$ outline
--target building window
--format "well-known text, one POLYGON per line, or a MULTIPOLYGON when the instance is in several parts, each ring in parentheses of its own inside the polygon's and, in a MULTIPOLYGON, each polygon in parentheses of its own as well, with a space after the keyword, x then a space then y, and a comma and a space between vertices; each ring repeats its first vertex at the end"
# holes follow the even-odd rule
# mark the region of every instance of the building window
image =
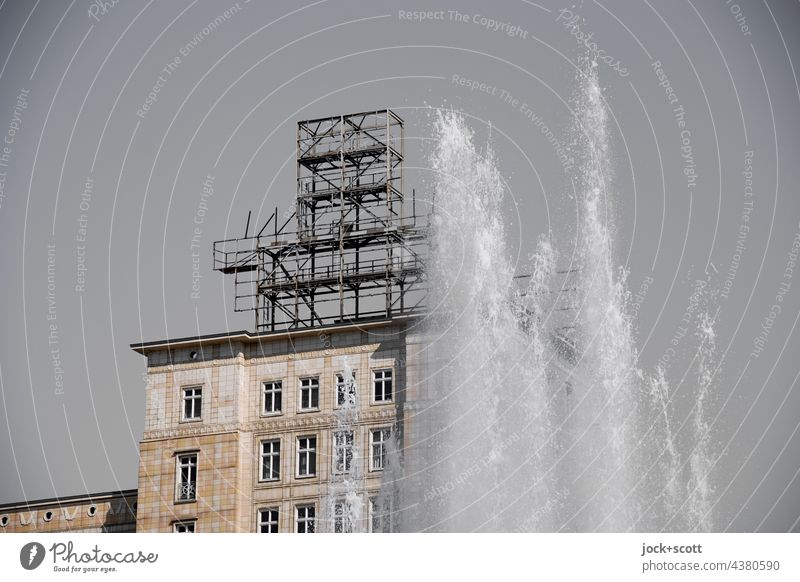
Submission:
POLYGON ((353 457, 353 440, 354 438, 353 431, 339 431, 334 433, 334 471, 337 473, 348 473, 351 469, 353 457))
POLYGON ((263 382, 263 406, 262 410, 264 415, 281 413, 282 409, 282 382, 278 381, 271 381, 269 382, 263 382))
POLYGON ((181 501, 190 501, 196 499, 197 483, 197 453, 179 454, 177 460, 176 493, 176 500, 181 501))
POLYGON ((391 512, 389 499, 374 496, 369 498, 369 529, 370 533, 389 533, 391 530, 391 512))
POLYGON ((195 533, 196 529, 195 528, 196 521, 185 521, 183 522, 175 522, 173 525, 173 533, 195 533))
POLYGON ((375 402, 392 402, 392 369, 385 369, 383 370, 373 370, 373 381, 374 385, 373 398, 375 402))
POLYGON ((202 387, 196 386, 183 389, 183 420, 196 420, 201 418, 202 404, 202 387))
POLYGON ((315 533, 315 505, 303 505, 296 507, 296 529, 297 533, 315 533))
POLYGON ((352 373, 352 382, 349 383, 345 382, 344 374, 340 373, 336 373, 336 404, 339 408, 344 405, 350 406, 354 406, 356 402, 356 395, 355 370, 352 373))
POLYGON ((278 517, 279 513, 277 508, 268 508, 259 510, 259 529, 260 533, 278 533, 278 517))
POLYGON ((276 481, 280 479, 280 440, 261 441, 261 481, 276 481))
POLYGON ((334 533, 352 533, 354 529, 351 507, 349 503, 345 500, 340 500, 335 503, 334 508, 334 533))
POLYGON ((300 379, 300 410, 315 410, 319 408, 319 377, 309 377, 300 379))
POLYGON ((317 440, 316 436, 307 436, 305 437, 298 437, 297 462, 297 476, 300 477, 314 476, 316 474, 317 440))
POLYGON ((380 471, 384 469, 386 465, 386 444, 391 434, 391 430, 387 428, 370 431, 370 442, 371 456, 370 471, 380 471))

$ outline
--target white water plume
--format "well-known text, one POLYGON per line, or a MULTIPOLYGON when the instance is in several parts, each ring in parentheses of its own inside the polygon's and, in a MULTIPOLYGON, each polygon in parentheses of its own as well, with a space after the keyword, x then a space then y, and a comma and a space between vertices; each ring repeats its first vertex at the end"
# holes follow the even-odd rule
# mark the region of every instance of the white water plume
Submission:
POLYGON ((572 246, 577 250, 578 264, 563 265, 550 237, 541 236, 527 269, 527 287, 517 285, 501 214, 506 191, 491 147, 479 148, 463 116, 451 110, 436 115, 435 147, 431 157, 436 193, 431 238, 429 315, 416 399, 411 403, 402 479, 395 479, 399 501, 395 522, 399 530, 454 531, 652 531, 712 528, 713 489, 709 479, 712 442, 705 416, 707 400, 714 383, 713 320, 697 320, 699 375, 696 388, 680 386, 694 398, 691 420, 678 414, 676 391, 671 389, 663 366, 648 374, 640 369, 628 304, 627 273, 619 267, 615 252, 615 200, 606 103, 598 81, 596 65, 588 64, 579 75, 574 107, 573 143, 578 163, 572 184, 579 197, 579 218, 572 246))

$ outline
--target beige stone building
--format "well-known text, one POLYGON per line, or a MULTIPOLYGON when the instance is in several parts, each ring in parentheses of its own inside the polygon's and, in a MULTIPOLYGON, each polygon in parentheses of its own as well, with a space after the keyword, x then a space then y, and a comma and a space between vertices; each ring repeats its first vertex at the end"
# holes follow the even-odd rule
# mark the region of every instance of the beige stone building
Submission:
POLYGON ((44 533, 67 532, 116 533, 128 533, 136 531, 137 490, 89 494, 0 505, 0 532, 9 533, 44 533))
POLYGON ((140 451, 137 522, 138 532, 302 532, 343 530, 343 525, 326 520, 331 482, 339 473, 361 475, 361 523, 350 524, 360 531, 388 530, 388 515, 376 501, 386 461, 387 439, 401 437, 406 379, 406 321, 393 321, 256 335, 245 332, 137 344, 131 347, 147 357, 146 420, 140 451), (358 419, 347 431, 337 430, 336 413, 346 367, 353 371, 357 395, 358 419))

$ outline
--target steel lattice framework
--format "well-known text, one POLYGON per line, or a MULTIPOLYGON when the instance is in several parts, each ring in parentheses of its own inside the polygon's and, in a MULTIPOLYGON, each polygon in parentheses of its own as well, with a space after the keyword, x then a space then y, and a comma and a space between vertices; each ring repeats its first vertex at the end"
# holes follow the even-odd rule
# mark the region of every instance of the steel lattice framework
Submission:
POLYGON ((329 325, 417 314, 423 310, 427 225, 418 224, 414 197, 407 201, 403 191, 404 121, 388 109, 302 121, 297 124, 297 191, 295 212, 280 226, 277 209, 256 235, 214 242, 214 269, 235 276, 235 311, 254 311, 256 331, 262 332, 329 325))

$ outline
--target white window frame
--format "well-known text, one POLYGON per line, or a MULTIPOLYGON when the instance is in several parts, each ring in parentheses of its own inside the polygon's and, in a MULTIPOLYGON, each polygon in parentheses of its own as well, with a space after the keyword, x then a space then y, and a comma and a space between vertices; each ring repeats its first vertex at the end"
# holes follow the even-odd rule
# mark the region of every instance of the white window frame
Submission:
POLYGON ((181 412, 182 421, 189 422, 202 421, 202 399, 203 385, 193 385, 182 387, 181 412), (191 415, 187 415, 187 402, 191 401, 191 415))
POLYGON ((372 370, 372 380, 371 401, 375 404, 385 404, 393 402, 395 393, 394 372, 393 368, 379 368, 372 370), (376 398, 376 388, 379 381, 381 384, 382 399, 376 398), (386 398, 385 384, 388 379, 391 387, 389 392, 390 396, 386 398), (379 379, 378 374, 382 374, 379 379), (388 378, 386 375, 388 372, 388 378))
POLYGON ((348 474, 352 470, 353 462, 355 461, 354 452, 355 434, 353 430, 339 430, 333 432, 333 472, 336 474, 348 474), (344 442, 340 444, 340 435, 344 436, 344 442), (349 444, 347 441, 349 435, 349 444))
MULTIPOLYGON (((340 401, 340 390, 344 387, 345 383, 344 376, 344 371, 335 373, 334 378, 334 384, 335 388, 334 395, 334 408, 339 408, 343 405, 340 401)), ((355 385, 356 375, 356 370, 352 370, 352 375, 354 383, 354 390, 357 390, 359 388, 355 385)), ((357 399, 357 392, 355 396, 357 399)))
POLYGON ((283 410, 283 397, 282 380, 267 380, 262 382, 261 397, 261 416, 274 416, 282 414, 283 410), (276 396, 277 394, 280 400, 280 404, 277 410, 274 409, 275 405, 276 396), (268 397, 271 402, 273 410, 267 410, 268 397), (271 390, 266 390, 269 385, 271 390))
POLYGON ((299 379, 299 397, 298 404, 300 412, 315 411, 319 411, 320 389, 320 380, 319 376, 304 376, 299 379), (316 406, 303 407, 303 393, 306 388, 309 392, 309 406, 313 403, 313 395, 316 391, 316 406), (308 384, 304 386, 304 382, 308 382, 308 384))
POLYGON ((295 508, 295 533, 316 533, 316 506, 313 502, 307 504, 298 504, 295 508), (309 517, 308 512, 309 508, 313 513, 313 515, 309 517), (303 524, 305 531, 300 531, 301 524, 303 524), (305 511, 304 515, 301 519, 301 510, 305 511), (311 524, 311 531, 308 531, 308 525, 311 524))
POLYGON ((199 473, 198 464, 198 460, 199 456, 197 451, 184 451, 176 454, 175 502, 194 502, 197 500, 198 478, 199 473), (182 475, 182 469, 188 468, 190 480, 185 484, 189 486, 185 497, 181 496, 184 485, 181 479, 182 475), (191 482, 192 468, 194 469, 194 480, 191 482), (183 459, 187 459, 189 461, 184 463, 183 459), (193 463, 190 459, 193 458, 193 463))
POLYGON ((281 478, 281 439, 266 438, 260 441, 259 447, 260 451, 259 482, 279 482, 281 478), (270 459, 270 476, 265 478, 264 469, 265 457, 270 459), (269 453, 265 453, 265 445, 274 445, 277 444, 277 452, 272 446, 269 453), (277 468, 277 477, 271 476, 275 468, 277 468))
POLYGON ((334 516, 333 533, 353 533, 355 524, 348 521, 345 523, 344 513, 345 515, 345 509, 348 505, 346 498, 339 498, 334 503, 334 516))
POLYGON ((391 516, 392 510, 391 505, 391 501, 387 502, 388 507, 383 507, 384 510, 378 513, 378 504, 380 497, 378 493, 377 495, 369 496, 368 503, 368 529, 369 533, 387 533, 391 532, 391 516), (376 532, 375 525, 375 519, 380 515, 382 528, 376 532))
POLYGON ((317 435, 302 435, 297 437, 296 442, 296 447, 297 451, 296 458, 296 472, 295 474, 297 478, 308 478, 316 476, 318 447, 319 441, 317 435), (301 456, 306 455, 306 465, 307 469, 310 468, 312 457, 313 459, 313 471, 301 475, 301 456), (301 440, 313 439, 314 441, 313 447, 308 442, 306 448, 301 448, 301 440))
POLYGON ((196 533, 196 520, 188 520, 184 521, 173 522, 173 533, 196 533))
POLYGON ((259 533, 279 533, 279 516, 280 514, 278 506, 268 507, 260 508, 258 512, 258 528, 259 533), (269 531, 263 531, 265 525, 269 531), (265 513, 267 518, 265 521, 265 513))
POLYGON ((369 430, 370 454, 369 468, 370 472, 379 472, 384 470, 386 466, 386 442, 392 437, 392 431, 391 427, 370 427, 369 430), (381 462, 379 467, 376 467, 375 463, 376 455, 376 446, 380 446, 382 453, 380 456, 381 462), (381 439, 380 443, 375 441, 375 433, 381 433, 381 439))

